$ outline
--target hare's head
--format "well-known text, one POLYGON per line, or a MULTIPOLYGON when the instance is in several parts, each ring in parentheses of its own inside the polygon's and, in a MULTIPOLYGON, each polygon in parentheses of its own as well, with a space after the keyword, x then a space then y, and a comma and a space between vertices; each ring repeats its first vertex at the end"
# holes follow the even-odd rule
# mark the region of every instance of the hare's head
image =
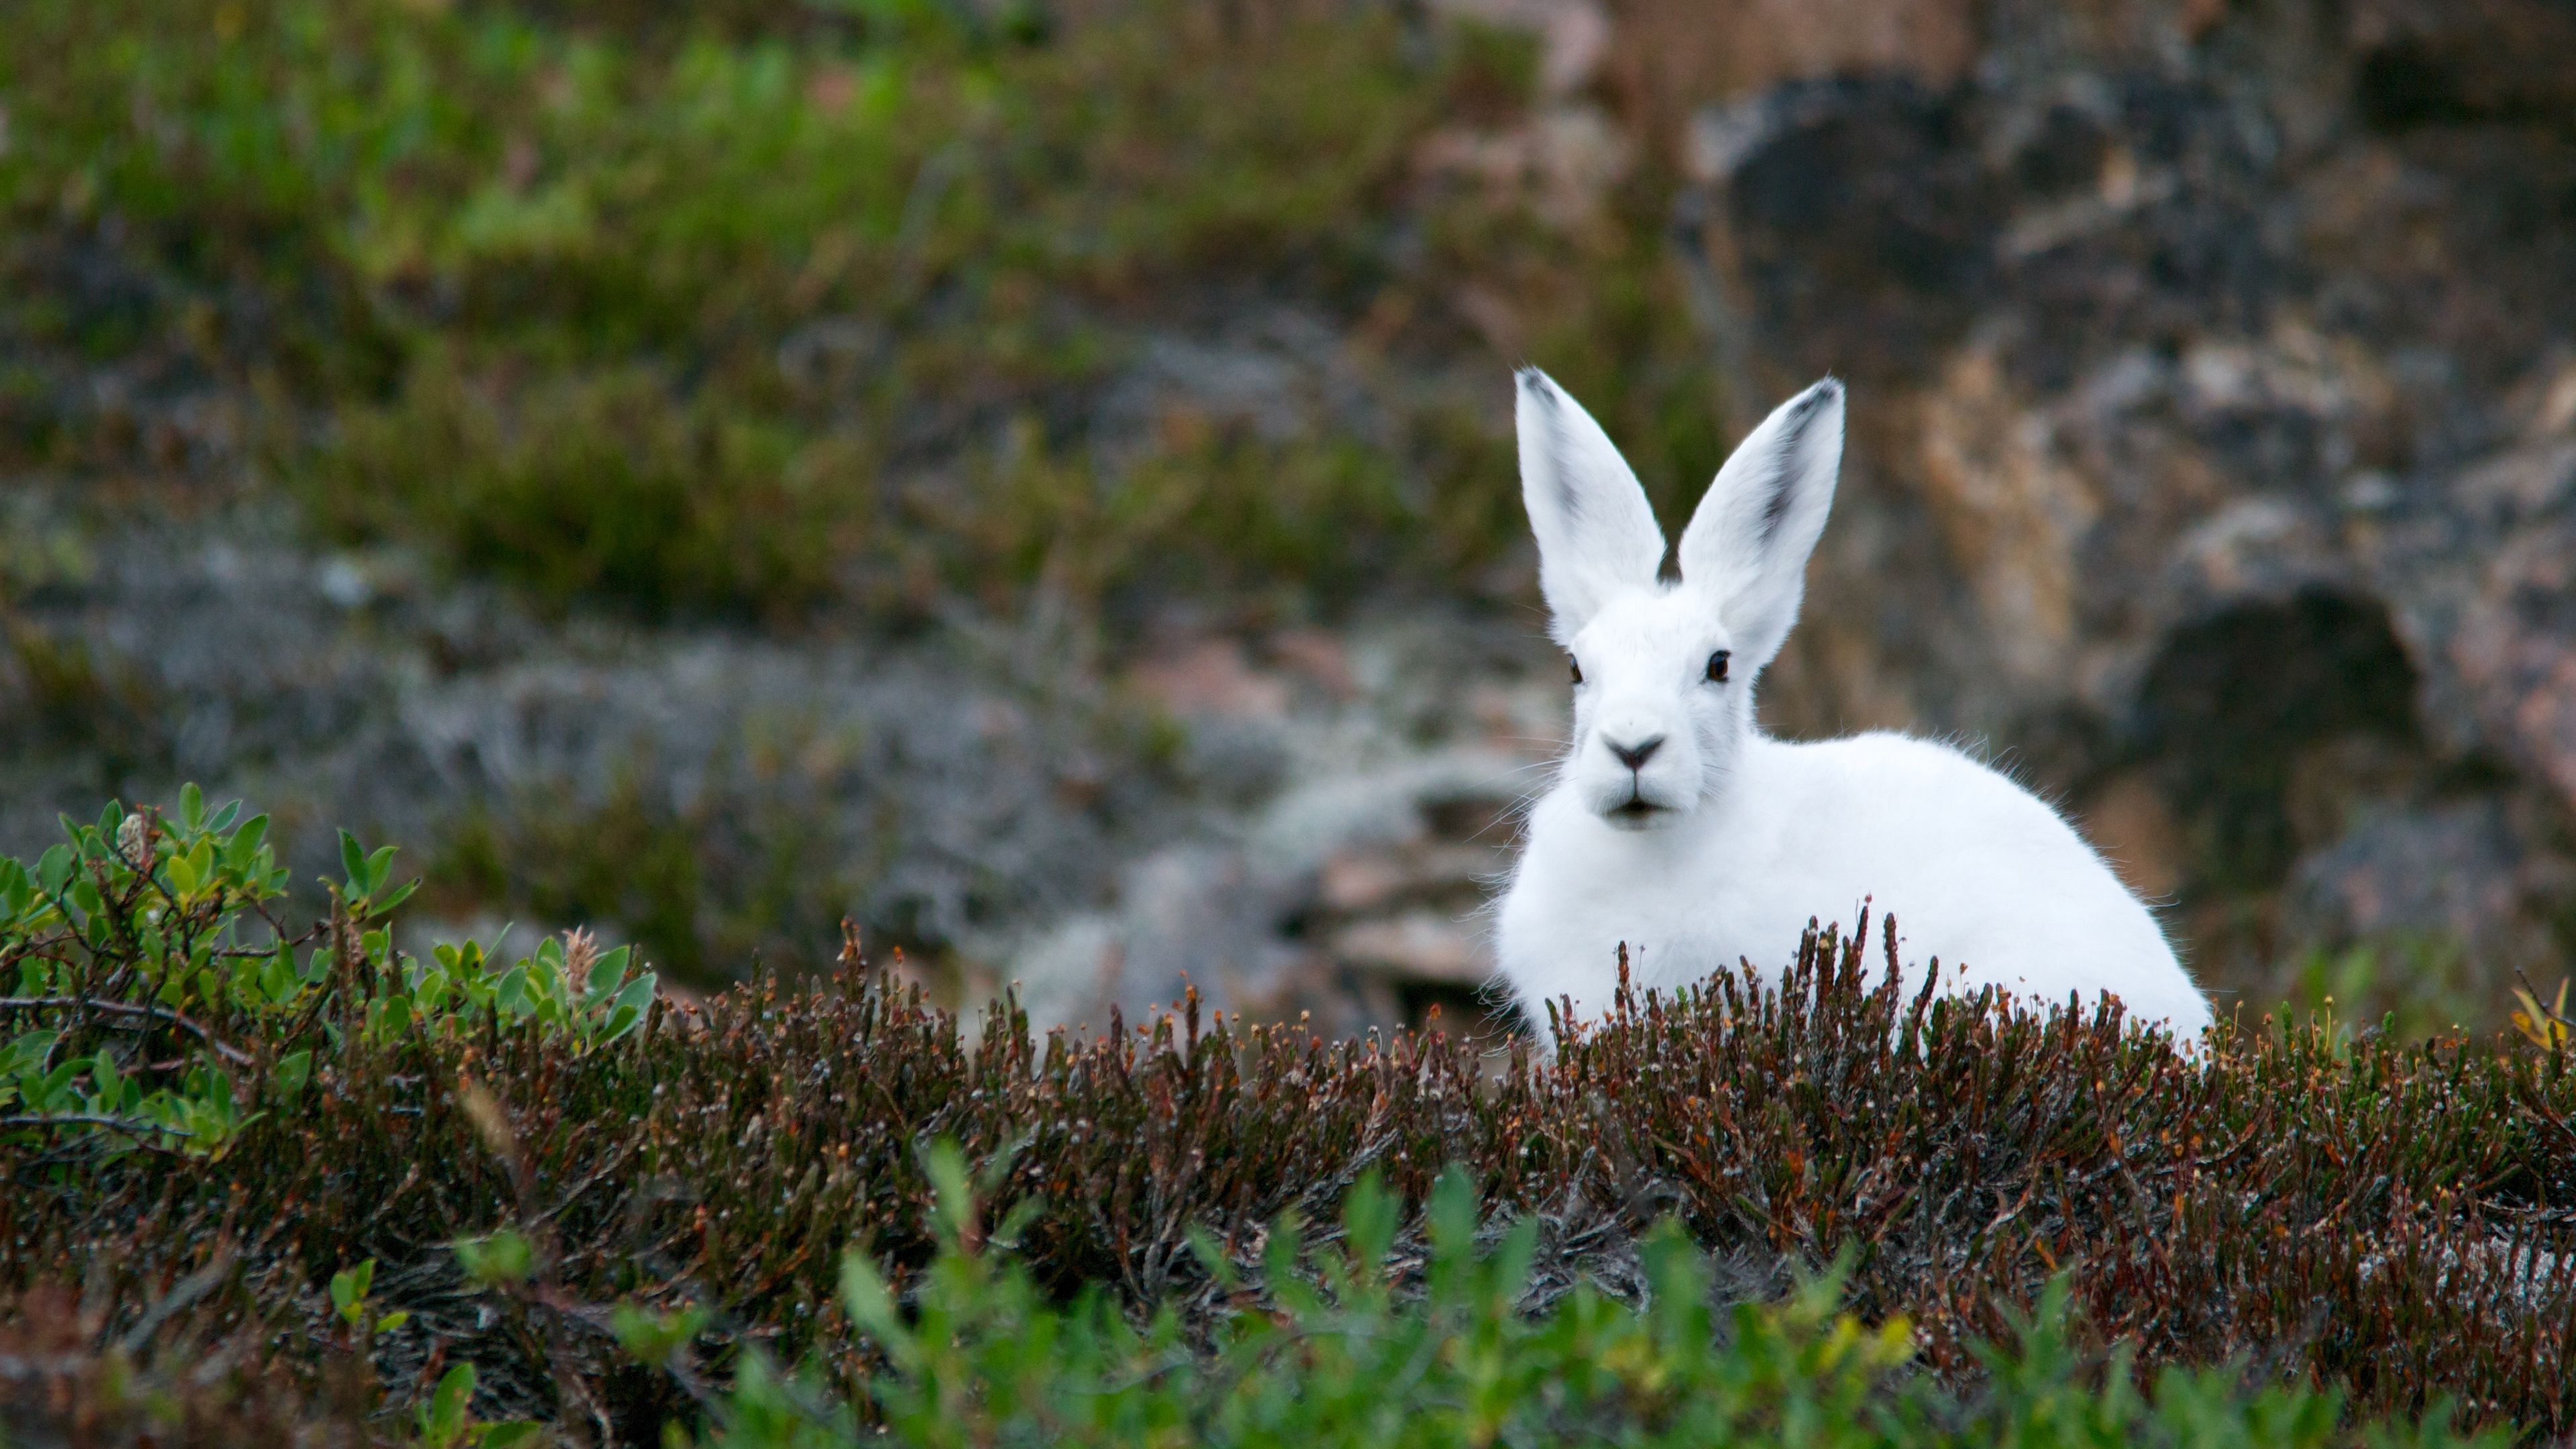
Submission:
POLYGON ((1617 827, 1644 830, 1670 825, 1720 794, 1753 728, 1752 689, 1759 672, 1778 652, 1799 611, 1806 563, 1827 516, 1841 456, 1844 403, 1841 384, 1822 380, 1779 408, 1746 438, 1715 478, 1679 542, 1677 581, 1660 578, 1666 544, 1639 482, 1599 425, 1543 373, 1527 367, 1518 374, 1517 427, 1525 499, 1539 546, 1542 589, 1552 614, 1552 635, 1571 654, 1576 719, 1562 775, 1588 807, 1617 827))

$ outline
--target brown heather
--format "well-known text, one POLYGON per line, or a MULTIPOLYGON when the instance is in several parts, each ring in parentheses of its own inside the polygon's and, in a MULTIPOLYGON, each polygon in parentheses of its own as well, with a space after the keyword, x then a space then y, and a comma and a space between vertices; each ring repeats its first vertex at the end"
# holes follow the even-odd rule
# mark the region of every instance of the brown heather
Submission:
POLYGON ((1865 983, 1861 942, 1811 934, 1782 992, 1744 975, 1674 999, 1634 998, 1545 1061, 1520 1048, 1500 1062, 1440 1034, 1345 1043, 1183 1012, 1140 1028, 1040 1041, 1005 1007, 977 1035, 848 954, 834 979, 741 987, 587 1055, 531 1029, 344 1052, 297 1107, 259 1120, 214 1163, 142 1153, 78 1171, 22 1148, 0 1166, 0 1323, 0 1410, 99 1369, 99 1344, 140 1365, 212 1353, 252 1414, 280 1374, 349 1404, 349 1380, 373 1375, 403 1400, 460 1360, 481 1370, 480 1410, 569 1416, 624 1440, 704 1392, 738 1344, 852 1364, 864 1349, 832 1303, 837 1257, 864 1245, 900 1283, 932 1254, 922 1144, 951 1135, 993 1175, 995 1212, 1038 1198, 1019 1250, 1053 1290, 1091 1284, 1203 1315, 1220 1300, 1187 1243, 1202 1228, 1249 1264, 1282 1213, 1328 1225, 1341 1194, 1372 1167, 1417 1210, 1437 1171, 1455 1160, 1481 1177, 1492 1217, 1541 1219, 1540 1296, 1583 1276, 1633 1292, 1635 1238, 1670 1213, 1734 1267, 1729 1292, 1763 1294, 1843 1254, 1862 1316, 1909 1315, 1930 1370, 1969 1381, 1980 1371, 1963 1344, 1999 1333, 2053 1274, 2069 1275, 2087 1337, 2134 1342, 2143 1362, 2244 1360, 2253 1373, 2343 1381, 2363 1410, 2413 1412, 2447 1392, 2475 1419, 2557 1436, 2576 1428, 2576 1079, 2568 1052, 2449 1039, 2411 1047, 2316 1027, 2237 1026, 2198 1062, 2123 1030, 2116 1013, 2010 1014, 1989 1001, 1908 1000, 1865 983), (666 1373, 621 1357, 605 1326, 618 1299, 715 1310, 697 1352, 666 1373), (449 1241, 515 1224, 537 1242, 540 1269, 524 1287, 477 1290, 459 1275, 449 1241), (322 1284, 374 1257, 376 1308, 412 1314, 363 1364, 332 1319, 322 1284))

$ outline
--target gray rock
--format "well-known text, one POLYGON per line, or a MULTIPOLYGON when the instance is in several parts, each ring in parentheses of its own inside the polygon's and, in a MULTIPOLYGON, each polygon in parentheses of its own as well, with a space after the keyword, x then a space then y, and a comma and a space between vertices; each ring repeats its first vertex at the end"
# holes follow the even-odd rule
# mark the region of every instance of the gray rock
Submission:
POLYGON ((2300 860, 2287 891, 2292 936, 2336 944, 2375 937, 2450 941, 2491 956, 2511 949, 2507 928, 2519 916, 2524 888, 2518 866, 2532 848, 2514 833, 2503 809, 2493 800, 2477 800, 2429 809, 2391 811, 2366 820, 2333 845, 2300 860))
POLYGON ((1687 151, 1700 177, 1682 216, 1713 340, 1740 376, 1735 423, 1824 371, 1851 379, 1856 432, 1803 620, 1766 700, 1776 720, 1800 733, 1882 722, 2010 743, 2022 773, 2081 807, 2150 779, 2173 810, 2172 859, 2145 873, 2179 882, 2182 928, 2220 975, 2246 975, 2284 945, 2266 901, 2289 885, 2304 923, 2359 927, 2362 883, 2399 856, 2448 884, 2383 905, 2495 939, 2537 939, 2568 905, 2563 868, 2576 787, 2576 440, 2576 142, 2576 90, 2530 60, 2535 37, 2572 34, 2564 6, 2504 0, 2477 7, 2375 5, 2345 28, 2289 2, 2172 11, 2136 4, 2083 23, 2016 3, 1990 15, 1983 59, 1959 82, 1888 73, 1788 84, 1700 113, 1687 151), (2393 742, 2459 798, 2335 841, 2299 837, 2291 783, 2368 802, 2372 782, 2321 777, 2319 746, 2356 733, 2393 742))
POLYGON ((685 886, 689 900, 632 903, 640 916, 677 907, 699 940, 656 943, 683 967, 740 969, 756 951, 785 964, 826 955, 845 912, 880 937, 938 948, 1001 922, 1056 914, 1099 896, 1118 874, 1110 840, 1151 842, 1159 807, 1152 774, 1124 766, 1118 722, 1061 642, 964 627, 912 646, 642 627, 595 618, 547 629, 496 592, 427 583, 396 557, 309 560, 290 518, 248 511, 186 523, 145 523, 96 538, 94 568, 30 593, 11 615, 16 668, 0 688, 0 849, 29 854, 55 838, 58 810, 87 816, 112 789, 166 802, 185 779, 272 811, 301 881, 336 872, 335 824, 410 846, 413 867, 473 826, 533 842, 522 849, 577 850, 618 811, 686 843, 688 862, 636 891, 685 886), (31 679, 26 661, 41 656, 61 678, 31 679))
POLYGON ((1541 642, 1463 619, 1419 618, 1364 625, 1347 633, 1327 674, 1345 688, 1297 690, 1287 675, 1316 672, 1312 647, 1276 651, 1276 664, 1256 669, 1231 642, 1184 639, 1133 672, 1180 711, 1184 727, 1262 741, 1282 772, 1261 804, 1215 798, 1183 839, 1128 867, 1109 903, 1028 932, 1007 933, 979 947, 1002 959, 1037 1022, 1102 1024, 1113 1005, 1132 1021, 1195 988, 1212 1007, 1273 1020, 1299 1015, 1336 1032, 1415 1021, 1435 1002, 1484 1018, 1482 990, 1493 970, 1482 902, 1509 862, 1517 797, 1532 784, 1561 690, 1538 681, 1555 658, 1541 642), (1483 692, 1478 709, 1456 707, 1483 692))

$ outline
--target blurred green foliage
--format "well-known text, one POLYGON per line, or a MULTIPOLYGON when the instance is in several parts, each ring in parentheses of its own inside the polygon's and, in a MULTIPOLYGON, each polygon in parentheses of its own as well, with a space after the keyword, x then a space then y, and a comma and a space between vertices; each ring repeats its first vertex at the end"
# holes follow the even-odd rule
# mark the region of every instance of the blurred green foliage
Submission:
MULTIPOLYGON (((1909 1368, 1912 1328, 1901 1314, 1870 1327, 1840 1308, 1840 1282, 1830 1274, 1805 1282, 1783 1301, 1712 1311, 1709 1262, 1676 1223, 1664 1221, 1640 1244, 1648 1301, 1635 1307, 1580 1284, 1544 1312, 1525 1311, 1540 1224, 1527 1216, 1487 1234, 1473 1173, 1444 1172, 1427 1203, 1428 1254, 1393 1254, 1402 1207, 1370 1173, 1349 1193, 1331 1246, 1309 1247, 1292 1217, 1268 1234, 1262 1279, 1273 1307, 1257 1308, 1222 1247, 1202 1237, 1198 1256, 1239 1295, 1199 1348, 1168 1309, 1139 1327, 1095 1289, 1068 1306, 1050 1300, 1021 1263, 980 1242, 966 1171, 954 1143, 936 1145, 930 1172, 941 1184, 942 1249, 904 1305, 864 1254, 843 1259, 839 1307, 878 1344, 884 1362, 842 1397, 818 1369, 790 1378, 755 1353, 713 1408, 713 1444, 732 1449, 817 1449, 884 1441, 942 1449, 987 1444, 1329 1446, 1545 1445, 1592 1441, 1655 1446, 1754 1444, 1840 1449, 2015 1445, 2030 1449, 2370 1445, 2506 1445, 2503 1430, 2472 1437, 2451 1430, 2448 1404, 2413 1426, 2346 1422, 2341 1394, 2302 1386, 2249 1387, 2235 1368, 2166 1367, 2144 1393, 2125 1349, 2100 1359, 2080 1351, 2069 1331, 2071 1293, 2054 1281, 2010 1342, 1978 1345, 1988 1387, 1965 1399, 1909 1368)), ((629 1342, 652 1362, 663 1341, 640 1330, 629 1342)))
POLYGON ((2454 938, 2395 934, 2331 949, 2321 945, 2308 947, 2289 965, 2283 1013, 2291 1019, 2315 1018, 2345 1039, 2359 1026, 2376 1029, 2397 1041, 2421 1040, 2497 1018, 2504 1012, 2493 985, 2482 978, 2466 948, 2454 938))
MULTIPOLYGON (((1380 353, 1484 351, 1464 296, 1510 313, 1509 339, 1602 405, 1659 492, 1703 479, 1718 459, 1713 388, 1661 241, 1669 182, 1641 169, 1586 218, 1542 217, 1529 187, 1467 180, 1420 164, 1442 127, 1506 127, 1528 109, 1532 48, 1523 36, 1288 0, 1218 8, 1144 0, 1057 25, 924 3, 705 6, 685 22, 653 7, 287 0, 27 0, 0 51, 0 213, 15 270, 102 253, 143 280, 105 300, 41 287, 14 307, 23 336, 91 359, 168 350, 265 398, 261 436, 324 526, 348 539, 405 539, 549 599, 796 620, 835 603, 898 617, 955 594, 1004 607, 1042 577, 1083 601, 1150 589, 1247 589, 1325 605, 1391 577, 1454 579, 1518 543, 1498 352, 1492 402, 1386 395, 1387 427, 1260 436, 1233 420, 1171 416, 1138 437, 1097 435, 1097 394, 1150 333, 1289 302, 1380 353)), ((0 386, 0 436, 37 462, 97 465, 101 440, 0 386)))

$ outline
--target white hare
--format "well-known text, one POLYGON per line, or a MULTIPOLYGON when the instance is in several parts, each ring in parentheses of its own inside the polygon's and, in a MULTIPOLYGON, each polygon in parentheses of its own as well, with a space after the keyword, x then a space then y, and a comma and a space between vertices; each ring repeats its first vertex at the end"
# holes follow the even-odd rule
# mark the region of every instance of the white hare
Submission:
POLYGON ((1803 744, 1767 738, 1755 724, 1754 684, 1798 616, 1806 564, 1826 520, 1843 451, 1844 391, 1822 380, 1777 409, 1724 464, 1680 540, 1677 583, 1658 579, 1666 544, 1639 483, 1600 426, 1542 372, 1519 372, 1517 426, 1525 499, 1536 536, 1553 637, 1573 656, 1574 728, 1554 785, 1532 808, 1523 852, 1499 911, 1500 970, 1534 1026, 1544 1031, 1546 1005, 1569 997, 1578 1021, 1609 1006, 1623 944, 1638 987, 1675 988, 1747 959, 1765 968, 1788 960, 1811 917, 1852 924, 1865 897, 1896 918, 1907 968, 1937 956, 1944 990, 2000 986, 2031 1007, 2114 994, 2132 1017, 2194 1041, 2212 1012, 2146 908, 2049 804, 1949 747, 1888 732, 1803 744))

